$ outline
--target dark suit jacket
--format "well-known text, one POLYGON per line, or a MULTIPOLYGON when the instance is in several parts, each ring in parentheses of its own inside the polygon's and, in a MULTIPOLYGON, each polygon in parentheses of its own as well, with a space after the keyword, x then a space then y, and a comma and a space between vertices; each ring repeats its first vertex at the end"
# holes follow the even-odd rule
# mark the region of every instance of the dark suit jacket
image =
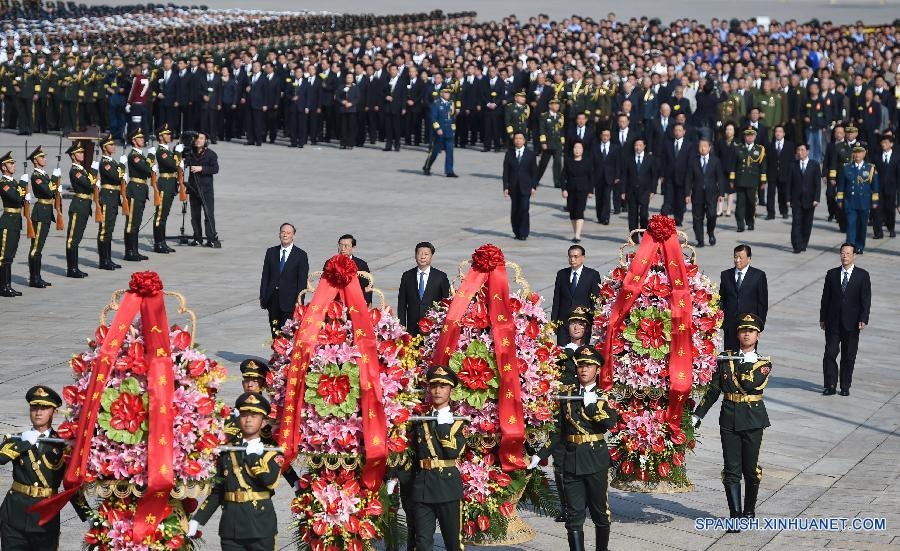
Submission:
POLYGON ((766 274, 762 271, 749 265, 739 292, 736 286, 736 273, 734 267, 721 272, 720 290, 721 304, 724 314, 723 328, 726 332, 735 333, 739 316, 749 313, 753 313, 759 316, 765 324, 768 307, 768 292, 766 274))
POLYGON ((663 148, 664 153, 663 160, 665 166, 664 177, 667 182, 682 188, 685 184, 685 179, 688 165, 692 159, 695 159, 697 155, 695 142, 691 141, 685 136, 682 140, 682 146, 676 156, 674 149, 674 138, 666 142, 663 148))
POLYGON ((842 328, 846 330, 857 330, 860 322, 868 324, 871 301, 871 285, 869 273, 862 268, 854 266, 845 291, 841 290, 842 267, 831 268, 826 274, 820 308, 820 322, 825 324, 826 330, 842 328))
POLYGON ((450 284, 446 273, 432 266, 425 287, 424 295, 420 301, 418 293, 418 267, 405 271, 402 275, 398 295, 398 304, 397 311, 400 323, 405 326, 410 334, 414 336, 419 334, 419 320, 424 317, 434 302, 448 297, 450 293, 450 284))
POLYGON ((688 165, 684 183, 686 196, 691 196, 692 202, 704 201, 714 203, 719 196, 723 194, 726 188, 726 178, 721 161, 710 152, 705 174, 702 169, 700 155, 695 155, 688 165))
POLYGON ((270 79, 267 74, 260 78, 265 80, 265 104, 270 110, 274 108, 278 105, 282 88, 283 79, 282 81, 274 71, 270 79))
POLYGON ((638 203, 644 204, 649 202, 649 195, 657 192, 658 170, 656 159, 645 150, 640 169, 637 167, 634 154, 623 153, 621 174, 623 183, 622 188, 627 196, 636 198, 638 203))
POLYGON ((770 145, 766 147, 767 173, 767 178, 769 182, 788 182, 791 178, 792 167, 796 162, 795 144, 785 139, 783 145, 780 156, 773 141, 770 145))
POLYGON ((269 106, 268 101, 269 97, 268 88, 269 84, 264 74, 261 73, 255 84, 252 81, 252 77, 248 84, 250 87, 250 91, 248 97, 248 102, 251 108, 261 110, 263 106, 269 106))
MULTIPOLYGON (((596 138, 595 130, 593 126, 589 124, 586 124, 584 130, 584 137, 580 140, 584 147, 584 155, 586 158, 591 155, 596 138)), ((577 125, 573 124, 568 128, 568 132, 566 138, 566 148, 567 154, 571 155, 574 144, 578 140, 577 133, 577 125)))
POLYGON ((185 75, 181 76, 176 69, 173 75, 175 79, 175 99, 179 104, 180 107, 186 107, 190 101, 191 93, 191 82, 192 76, 189 70, 185 70, 185 75))
POLYGON ((279 295, 279 306, 282 311, 292 312, 298 299, 298 293, 306 288, 309 270, 308 258, 306 252, 295 245, 292 248, 283 271, 279 272, 281 244, 266 249, 260 287, 260 304, 262 308, 266 309, 273 293, 278 289, 279 295))
POLYGON ((891 153, 890 161, 886 164, 883 161, 883 151, 873 152, 871 156, 877 171, 878 181, 881 197, 885 197, 891 195, 897 195, 898 191, 898 183, 900 183, 900 150, 896 146, 891 153))
MULTIPOLYGON (((572 269, 569 267, 559 270, 556 275, 551 313, 551 320, 565 322, 574 307, 579 305, 586 306, 593 311, 593 303, 592 296, 598 296, 601 281, 601 276, 597 270, 583 266, 574 295, 571 290, 572 269)), ((561 327, 565 329, 564 323, 561 327)))
POLYGON ((594 148, 591 157, 594 167, 594 177, 597 185, 603 184, 611 187, 619 177, 620 161, 620 153, 621 149, 619 145, 610 141, 608 148, 608 152, 605 156, 601 154, 602 145, 599 141, 594 143, 594 148))
POLYGON ((407 91, 405 85, 400 77, 398 77, 392 93, 389 79, 385 84, 382 91, 383 109, 386 114, 398 115, 407 107, 406 102, 407 91), (392 101, 386 101, 388 96, 392 97, 392 101))
POLYGON ((509 190, 510 194, 517 193, 524 195, 530 194, 532 190, 538 187, 536 156, 533 151, 526 147, 522 155, 521 161, 516 161, 516 149, 511 149, 506 152, 503 163, 503 190, 509 190))
POLYGON ((647 134, 648 143, 647 145, 650 150, 659 155, 662 155, 664 144, 674 139, 673 130, 675 123, 674 117, 670 116, 665 130, 663 130, 661 120, 657 117, 645 124, 645 130, 647 134))
POLYGON ((198 103, 202 102, 202 97, 205 93, 206 71, 198 67, 192 72, 190 67, 187 74, 190 76, 190 101, 194 103, 198 103))
POLYGON ((821 172, 818 163, 808 158, 805 172, 801 175, 800 165, 800 161, 796 159, 791 166, 790 189, 788 195, 792 207, 813 208, 813 202, 819 202, 821 193, 821 172))
POLYGON ((611 141, 616 144, 619 145, 623 155, 633 155, 634 151, 634 141, 642 135, 635 127, 629 127, 625 142, 626 143, 621 143, 619 138, 620 136, 620 130, 617 125, 611 132, 611 141))

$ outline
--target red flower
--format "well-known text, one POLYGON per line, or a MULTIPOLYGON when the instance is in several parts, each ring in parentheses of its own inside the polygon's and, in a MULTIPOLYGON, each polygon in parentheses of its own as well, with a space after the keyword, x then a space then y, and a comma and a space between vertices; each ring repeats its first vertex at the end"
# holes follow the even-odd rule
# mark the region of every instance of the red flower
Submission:
POLYGON ((108 331, 108 326, 102 325, 96 329, 95 334, 95 339, 98 344, 103 342, 108 331))
POLYGON ((716 319, 711 317, 704 316, 698 319, 698 324, 699 328, 704 331, 712 331, 715 327, 716 323, 716 319))
POLYGON ((641 342, 643 348, 658 348, 665 343, 664 324, 662 320, 649 318, 644 318, 640 320, 640 326, 637 331, 637 335, 641 342))
POLYGON ((671 473, 671 466, 668 462, 664 461, 658 465, 658 471, 659 475, 663 478, 667 478, 671 473))
POLYGON ((537 338, 540 332, 538 324, 536 320, 531 319, 525 329, 525 333, 527 337, 533 340, 537 338))
POLYGON ((388 439, 387 444, 389 450, 395 453, 401 453, 406 450, 408 445, 406 440, 401 437, 392 437, 388 439))
POLYGON ((542 363, 547 362, 550 357, 550 352, 547 347, 541 347, 536 350, 536 356, 538 360, 542 363))
POLYGON ((191 340, 191 334, 186 331, 178 331, 174 338, 174 346, 179 349, 186 349, 190 346, 191 340))
POLYGON ((503 515, 507 517, 511 516, 514 510, 514 507, 512 503, 507 501, 500 504, 499 510, 503 515))
POLYGON ((626 475, 631 475, 634 471, 635 467, 633 461, 624 461, 620 467, 621 472, 626 475))
POLYGON ((686 441, 686 437, 684 433, 680 428, 676 428, 672 433, 670 437, 671 442, 676 445, 683 445, 686 441))
POLYGON ((346 531, 352 534, 358 533, 360 523, 358 518, 354 515, 350 515, 348 519, 343 526, 346 531))
POLYGON ((479 530, 483 532, 487 531, 490 526, 490 518, 486 515, 479 515, 477 518, 477 525, 479 530))
POLYGON ((157 273, 150 271, 138 272, 132 274, 129 285, 129 291, 143 297, 148 297, 156 295, 163 289, 163 285, 157 273))
POLYGON ((624 351, 625 347, 625 342, 624 338, 621 333, 617 333, 612 337, 611 350, 611 354, 615 355, 620 353, 624 351))
POLYGON ((475 529, 475 525, 474 521, 467 521, 463 527, 463 531, 467 537, 471 537, 475 535, 476 531, 475 529))
POLYGON ((208 396, 204 396, 199 399, 197 403, 197 412, 202 415, 206 416, 211 414, 215 408, 216 403, 214 399, 208 396))
POLYGON ((346 543, 345 541, 346 551, 362 551, 363 548, 361 540, 357 539, 353 539, 346 543))
POLYGON ((421 333, 426 334, 431 333, 434 328, 434 322, 429 318, 421 318, 419 321, 419 329, 421 333))
POLYGON ((112 427, 118 430, 125 430, 131 433, 136 432, 147 417, 147 412, 144 406, 141 396, 125 393, 123 393, 111 404, 110 411, 112 417, 110 423, 112 427))
POLYGON ((479 272, 487 273, 504 264, 505 260, 503 253, 499 248, 491 244, 487 244, 478 248, 472 255, 472 268, 479 272))
POLYGON ((332 301, 327 308, 327 317, 332 320, 341 320, 343 317, 343 306, 340 302, 336 301, 332 301))
POLYGON ((60 438, 67 439, 72 439, 78 427, 77 423, 70 421, 66 421, 57 426, 57 432, 60 438))
POLYGON ((475 329, 486 329, 489 325, 489 320, 487 308, 483 302, 479 300, 474 303, 471 308, 469 313, 462 320, 463 324, 467 327, 475 329))
POLYGON ((359 534, 358 534, 362 539, 367 540, 372 539, 376 537, 376 529, 372 522, 365 520, 360 523, 359 534))
POLYGON ((83 404, 85 396, 83 391, 79 391, 76 387, 72 385, 68 385, 63 388, 63 397, 67 404, 74 405, 83 404))
POLYGON ((219 445, 219 439, 214 433, 208 432, 202 435, 198 440, 196 446, 200 451, 209 450, 213 449, 219 445))
POLYGON ((672 463, 676 466, 681 466, 684 462, 684 456, 683 454, 679 452, 675 452, 672 457, 672 463))
POLYGON ((324 326, 319 332, 318 337, 319 344, 341 344, 347 340, 347 335, 345 330, 338 321, 331 321, 324 326))
POLYGON ((367 507, 366 508, 366 515, 375 517, 380 516, 383 512, 383 507, 380 501, 376 498, 372 498, 367 507))
POLYGON ((670 217, 662 215, 654 215, 650 220, 648 226, 648 231, 655 241, 660 242, 664 242, 676 233, 675 220, 670 217))
POLYGON ((614 461, 616 461, 620 459, 621 455, 621 453, 618 448, 614 447, 609 450, 609 452, 610 458, 614 461))
POLYGON ((209 363, 205 360, 195 360, 189 363, 188 370, 192 377, 199 378, 207 369, 209 363))
POLYGON ((515 297, 510 297, 509 303, 510 311, 514 314, 518 313, 522 310, 523 305, 521 301, 515 297))
POLYGON ((81 356, 74 356, 70 361, 70 365, 76 374, 80 374, 84 372, 87 368, 86 362, 84 360, 81 356))
POLYGON ((202 468, 199 462, 195 460, 187 460, 184 464, 184 472, 190 476, 195 476, 201 472, 202 468))
POLYGON ((494 371, 489 365, 487 361, 481 358, 476 358, 466 357, 463 361, 462 366, 458 374, 459 380, 469 388, 475 390, 488 388, 488 382, 492 380, 494 376, 494 371))
POLYGON ((166 542, 166 547, 170 549, 181 549, 184 543, 184 537, 180 534, 174 536, 166 542))
POLYGON ((329 405, 337 405, 343 403, 350 391, 350 381, 348 376, 344 375, 340 375, 333 377, 322 373, 317 390, 317 393, 324 398, 325 403, 329 405))
POLYGON ((612 285, 608 283, 604 283, 606 284, 601 285, 600 292, 602 298, 607 299, 612 299, 615 295, 615 291, 612 285))
POLYGON ((291 345, 291 342, 287 338, 283 337, 279 337, 273 341, 272 348, 275 353, 279 355, 286 355, 288 349, 291 345))
POLYGON ((497 474, 495 478, 497 483, 500 487, 508 487, 511 482, 511 477, 507 474, 501 471, 497 474))
POLYGON ((193 513, 196 509, 198 505, 197 499, 193 498, 186 498, 181 501, 184 511, 189 515, 193 513))
POLYGON ((377 326, 381 320, 382 314, 380 310, 376 308, 369 309, 370 318, 372 322, 373 326, 377 326))
POLYGON ((620 266, 615 268, 612 272, 612 278, 616 281, 622 281, 627 273, 623 267, 620 266))
POLYGON ((656 296, 664 299, 670 295, 670 291, 669 287, 663 284, 659 275, 657 274, 651 275, 643 285, 643 293, 649 296, 656 296))
POLYGON ((329 259, 326 263, 322 278, 335 287, 339 288, 344 288, 357 278, 358 269, 355 263, 349 256, 338 254, 329 259))

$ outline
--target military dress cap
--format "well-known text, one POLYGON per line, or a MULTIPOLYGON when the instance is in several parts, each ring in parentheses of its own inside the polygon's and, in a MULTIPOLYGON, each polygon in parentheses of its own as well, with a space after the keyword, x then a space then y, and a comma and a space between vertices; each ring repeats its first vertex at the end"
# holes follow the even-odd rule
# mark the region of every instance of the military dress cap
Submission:
POLYGON ((159 129, 157 132, 157 135, 161 136, 165 134, 171 134, 172 132, 168 124, 169 123, 164 123, 159 129))
POLYGON ((555 98, 554 98, 549 101, 550 106, 551 105, 555 104, 559 105, 559 100, 555 98))
POLYGON ((236 409, 241 412, 245 412, 260 413, 267 416, 270 412, 270 404, 262 394, 255 392, 248 392, 240 395, 236 401, 235 406, 236 409))
POLYGON ((852 148, 852 152, 856 153, 860 152, 864 153, 867 151, 865 147, 861 144, 858 143, 852 148))
POLYGON ((0 157, 0 164, 15 162, 15 160, 13 157, 12 151, 8 151, 4 156, 0 157))
POLYGON ((756 129, 749 127, 750 128, 746 128, 743 132, 743 135, 747 136, 748 135, 756 135, 757 133, 756 129))
POLYGON ((66 154, 72 155, 73 154, 84 151, 83 143, 79 140, 75 140, 69 147, 66 151, 66 154))
POLYGON ((758 332, 762 332, 764 325, 764 323, 760 317, 752 313, 749 313, 742 315, 737 327, 738 330, 745 329, 750 329, 758 332))
POLYGON ((849 125, 845 127, 845 132, 848 133, 858 133, 858 128, 852 125, 849 125))
POLYGON ((40 157, 45 157, 45 153, 43 150, 42 145, 38 145, 28 156, 27 158, 33 161, 35 158, 40 157))
POLYGON ((45 406, 57 408, 61 406, 63 401, 59 395, 52 388, 41 385, 37 385, 28 390, 26 394, 26 401, 32 406, 45 406))
POLYGON ((140 127, 135 127, 128 135, 128 141, 131 142, 138 138, 143 138, 144 136, 140 127))
POLYGON ((598 367, 603 365, 603 360, 602 355, 590 346, 581 346, 575 351, 574 358, 577 364, 587 363, 597 365, 598 367))
POLYGON ((441 383, 447 384, 453 387, 457 386, 458 382, 458 377, 451 369, 445 366, 436 365, 429 368, 426 374, 426 380, 428 384, 441 383))
POLYGON ((517 97, 525 97, 526 95, 525 91, 523 90, 521 90, 515 93, 516 98, 517 97))
POLYGON ((247 359, 240 364, 240 368, 243 378, 257 378, 265 380, 268 371, 268 367, 260 361, 253 359, 247 359))
POLYGON ((110 144, 115 144, 115 140, 113 136, 109 133, 107 133, 100 137, 100 145, 103 146, 110 144))
POLYGON ((590 316, 590 312, 585 306, 579 305, 572 309, 568 317, 567 322, 571 323, 575 321, 579 321, 587 324, 590 323, 589 316, 590 316))

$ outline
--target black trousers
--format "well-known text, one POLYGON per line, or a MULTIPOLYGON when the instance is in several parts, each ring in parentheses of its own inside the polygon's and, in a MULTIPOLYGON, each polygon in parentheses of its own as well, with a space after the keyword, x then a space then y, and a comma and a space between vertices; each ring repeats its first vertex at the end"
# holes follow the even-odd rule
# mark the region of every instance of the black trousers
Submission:
POLYGON ((873 233, 875 237, 879 237, 883 236, 883 231, 882 227, 886 226, 889 232, 895 232, 896 210, 896 193, 882 193, 880 195, 880 200, 878 208, 873 209, 873 233))
POLYGON ((404 120, 404 136, 406 145, 414 144, 418 146, 422 141, 423 112, 421 108, 408 108, 404 120))
POLYGON ((683 222, 684 215, 686 211, 685 192, 685 186, 673 183, 671 187, 672 207, 672 213, 677 225, 681 225, 683 222))
POLYGON ((18 122, 19 130, 24 133, 32 133, 33 129, 34 102, 31 96, 26 97, 21 97, 17 98, 16 109, 18 116, 18 122))
POLYGON ((530 229, 530 217, 529 213, 531 192, 524 193, 520 193, 518 189, 511 189, 509 194, 511 201, 511 223, 513 232, 516 237, 522 239, 528 237, 530 229))
POLYGON ((460 532, 461 526, 461 513, 459 500, 441 503, 416 503, 415 515, 416 535, 416 551, 432 551, 434 543, 434 535, 436 527, 436 521, 439 525, 444 543, 444 548, 448 551, 462 551, 460 532))
POLYGON ((585 475, 578 475, 567 472, 563 472, 563 480, 567 502, 565 527, 569 531, 583 531, 583 526, 588 512, 595 526, 609 527, 611 520, 611 515, 608 506, 608 494, 609 472, 607 468, 598 472, 585 475))
POLYGON ((723 483, 726 487, 733 484, 740 484, 742 477, 746 480, 761 480, 762 471, 757 464, 763 436, 763 428, 741 431, 735 431, 720 426, 720 435, 723 451, 724 466, 722 476, 723 483))
POLYGON ((265 139, 265 114, 261 109, 250 108, 247 110, 248 116, 247 125, 246 123, 247 141, 248 144, 261 144, 265 139))
POLYGON ((208 243, 218 239, 215 226, 214 201, 214 190, 212 185, 203 185, 199 186, 192 186, 189 194, 191 217, 191 223, 193 231, 193 239, 202 241, 204 226, 208 243), (201 225, 201 214, 203 217, 203 225, 201 225))
POLYGON ((717 194, 711 193, 712 197, 700 196, 701 197, 694 196, 697 200, 692 199, 692 210, 693 228, 695 235, 695 239, 699 243, 704 241, 704 220, 705 218, 706 233, 710 236, 714 236, 717 218, 716 212, 717 206, 717 194))
POLYGON ((245 538, 239 539, 221 538, 221 547, 222 551, 270 551, 274 550, 276 545, 275 536, 260 538, 245 538))
POLYGON ((329 141, 333 138, 338 136, 337 124, 338 114, 336 105, 324 105, 320 108, 322 109, 321 118, 321 125, 323 128, 319 134, 319 138, 324 138, 324 140, 329 141))
POLYGON ((796 205, 792 205, 792 212, 791 242, 794 250, 805 250, 808 245, 813 224, 815 207, 806 208, 796 205))
POLYGON ((308 120, 308 116, 303 107, 291 105, 288 109, 288 128, 290 135, 291 145, 305 145, 307 140, 308 120))
POLYGON ((230 105, 223 105, 223 122, 221 134, 225 140, 229 140, 239 135, 238 107, 230 105))
POLYGON ((608 182, 605 177, 596 178, 595 189, 595 199, 597 219, 601 224, 608 224, 610 219, 610 204, 611 194, 615 195, 615 191, 613 188, 612 182, 608 182))
POLYGON ((314 144, 318 143, 318 130, 319 120, 321 115, 311 108, 310 111, 306 116, 307 126, 307 138, 314 144))
POLYGON ((352 147, 356 145, 357 127, 358 116, 356 112, 346 112, 344 113, 340 113, 340 120, 341 124, 340 129, 340 137, 341 145, 347 147, 352 147))
POLYGON ((649 219, 649 208, 648 201, 639 201, 638 197, 632 194, 626 194, 626 198, 628 213, 629 231, 639 228, 647 228, 649 219))
POLYGON ((385 149, 395 148, 399 148, 400 144, 402 119, 400 113, 384 113, 385 139, 385 149))
POLYGON ((777 193, 778 214, 784 215, 788 213, 788 209, 787 205, 788 199, 788 182, 780 181, 774 182, 770 181, 767 186, 766 193, 766 198, 767 214, 773 217, 776 213, 775 206, 777 193))
POLYGON ((273 338, 278 336, 285 322, 293 316, 293 311, 281 311, 279 290, 277 288, 272 294, 267 305, 267 309, 268 313, 270 330, 273 338))
POLYGON ((208 134, 211 140, 217 140, 219 135, 218 116, 220 112, 214 107, 204 106, 201 111, 200 129, 208 134))
POLYGON ((745 225, 753 229, 754 225, 757 195, 757 187, 735 187, 736 200, 735 215, 737 229, 741 231, 745 229, 745 225))
POLYGON ((357 136, 355 145, 362 147, 365 143, 368 123, 367 125, 368 112, 360 108, 356 113, 357 119, 357 136))
POLYGON ((540 159, 538 165, 538 183, 542 178, 551 159, 553 162, 552 167, 554 187, 561 188, 562 152, 557 149, 547 149, 545 150, 540 150, 540 159))
POLYGON ((836 388, 839 382, 841 390, 850 390, 860 334, 859 329, 845 330, 839 322, 832 324, 826 324, 825 333, 826 344, 823 362, 824 386, 828 388, 836 388), (839 353, 841 357, 839 366, 837 359, 839 353))
POLYGON ((467 146, 469 143, 468 139, 469 135, 470 119, 470 114, 464 109, 460 109, 456 117, 457 130, 455 136, 455 141, 457 146, 467 146))
POLYGON ((27 532, 19 530, 4 523, 0 529, 0 547, 5 551, 24 551, 47 550, 58 550, 60 533, 50 534, 43 532, 27 532))
POLYGON ((274 143, 277 136, 278 128, 278 119, 279 111, 275 108, 270 106, 265 113, 265 118, 266 130, 264 134, 264 141, 266 133, 268 136, 269 143, 274 143))
POLYGON ((370 144, 375 144, 378 138, 379 133, 380 119, 381 112, 377 111, 373 108, 369 108, 367 112, 367 131, 370 144))
POLYGON ((485 149, 495 148, 500 148, 502 144, 501 135, 501 130, 503 119, 503 113, 499 106, 493 110, 487 110, 483 112, 483 141, 485 149))

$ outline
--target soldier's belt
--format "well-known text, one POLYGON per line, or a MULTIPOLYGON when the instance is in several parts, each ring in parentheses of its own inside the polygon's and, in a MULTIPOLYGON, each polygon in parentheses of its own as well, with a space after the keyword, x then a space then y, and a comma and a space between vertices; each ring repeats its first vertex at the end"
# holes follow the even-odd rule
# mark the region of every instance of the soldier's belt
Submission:
POLYGON ((146 184, 147 180, 142 178, 131 178, 128 183, 146 184))
POLYGON ((159 177, 166 178, 176 178, 177 176, 177 172, 166 172, 164 173, 159 173, 159 177))
POLYGON ((427 470, 442 468, 456 467, 456 460, 424 459, 419 461, 420 468, 427 470))
POLYGON ((103 189, 113 191, 117 191, 121 190, 119 185, 114 185, 104 184, 100 187, 103 189))
POLYGON ((92 199, 92 195, 91 194, 81 193, 77 193, 73 195, 75 198, 84 199, 92 199))
POLYGON ((601 441, 605 440, 604 434, 580 434, 578 435, 569 435, 566 437, 567 441, 572 443, 579 444, 601 441))
POLYGON ((737 403, 746 403, 760 401, 764 398, 761 394, 755 395, 745 395, 737 393, 725 393, 724 396, 726 400, 737 403))
POLYGON ((4 208, 3 211, 5 213, 17 214, 21 214, 22 210, 22 208, 4 208))
POLYGON ((257 492, 241 490, 230 492, 225 492, 224 499, 226 502, 237 503, 242 503, 265 500, 271 498, 271 494, 268 492, 257 492))
POLYGON ((53 205, 55 200, 51 199, 37 199, 37 203, 39 204, 46 205, 53 205))
POLYGON ((55 495, 56 491, 51 488, 38 486, 30 486, 14 481, 12 483, 11 490, 34 498, 46 498, 55 495))

